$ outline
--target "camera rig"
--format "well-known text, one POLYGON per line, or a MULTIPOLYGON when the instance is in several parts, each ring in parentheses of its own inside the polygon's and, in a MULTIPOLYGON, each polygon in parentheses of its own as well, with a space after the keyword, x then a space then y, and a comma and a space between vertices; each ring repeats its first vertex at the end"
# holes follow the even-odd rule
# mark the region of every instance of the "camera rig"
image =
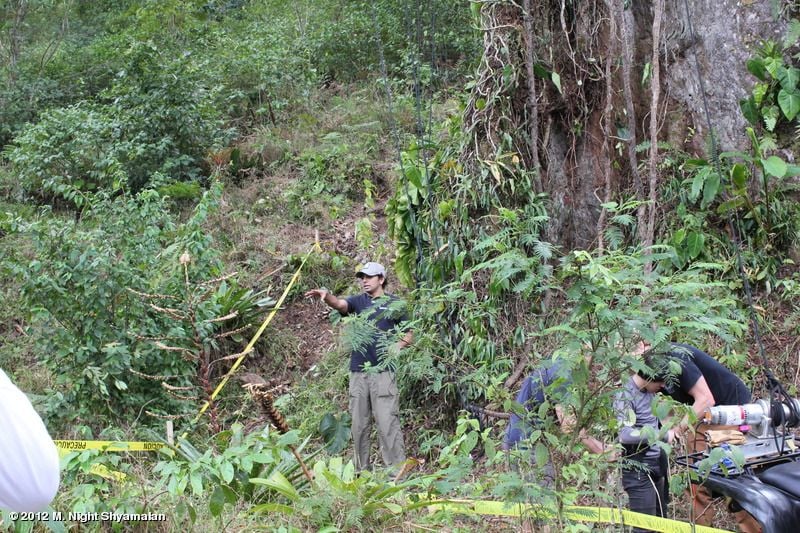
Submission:
POLYGON ((800 426, 800 400, 783 396, 781 400, 758 400, 751 404, 715 406, 707 410, 702 420, 705 424, 740 428, 744 436, 744 442, 739 444, 726 443, 721 445, 722 451, 709 449, 679 457, 676 462, 697 472, 702 478, 702 483, 716 495, 723 495, 752 515, 763 528, 764 533, 795 533, 800 522, 800 454, 795 441, 794 429, 800 426), (744 463, 740 466, 733 461, 737 449, 744 457, 744 463))
MULTIPOLYGON (((780 401, 757 400, 748 404, 715 406, 707 409, 701 423, 718 426, 736 427, 744 435, 744 443, 734 444, 721 444, 725 451, 721 460, 710 468, 710 475, 721 475, 727 477, 733 477, 746 473, 754 473, 779 463, 800 460, 800 450, 795 438, 794 429, 800 426, 800 399, 790 398, 780 401), (745 463, 738 467, 732 459, 734 451, 741 453, 745 463)), ((678 459, 678 463, 696 470, 707 469, 703 465, 715 452, 710 445, 706 450, 689 454, 678 459)), ((719 458, 719 451, 714 457, 719 458)))
POLYGON ((741 405, 711 407, 704 413, 703 422, 706 424, 728 426, 738 426, 746 438, 744 444, 735 445, 743 455, 746 462, 798 452, 793 429, 800 426, 800 400, 790 398, 782 401, 757 400, 753 403, 741 405))

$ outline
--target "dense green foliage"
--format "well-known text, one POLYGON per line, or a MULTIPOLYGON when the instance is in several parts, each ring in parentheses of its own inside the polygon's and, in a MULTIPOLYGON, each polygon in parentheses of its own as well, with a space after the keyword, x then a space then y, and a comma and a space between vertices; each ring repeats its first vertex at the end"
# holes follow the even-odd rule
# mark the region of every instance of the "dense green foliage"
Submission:
MULTIPOLYGON (((799 26, 794 22, 784 44, 762 43, 746 66, 757 82, 743 106, 751 149, 714 158, 664 145, 659 168, 665 212, 655 246, 643 251, 636 240, 636 210, 642 203, 621 196, 605 204, 604 250, 563 250, 544 237, 554 209, 511 135, 499 131, 491 150, 481 143, 483 110, 507 127, 516 102, 505 93, 523 83, 522 68, 496 65, 497 57, 480 57, 480 9, 503 2, 209 0, 13 0, 0 3, 0 295, 0 365, 28 388, 54 436, 161 441, 163 418, 171 418, 185 436, 155 456, 74 452, 64 457, 62 489, 53 509, 86 512, 166 512, 165 530, 373 530, 410 527, 485 527, 446 512, 421 512, 435 498, 494 498, 555 508, 559 530, 580 530, 559 515, 564 505, 586 502, 621 507, 620 489, 607 490, 606 480, 617 469, 581 447, 582 431, 612 443, 618 427, 610 402, 622 379, 643 365, 629 350, 640 337, 656 345, 677 339, 705 347, 755 385, 758 368, 748 357, 748 331, 728 219, 734 219, 744 241, 744 268, 770 312, 786 321, 774 333, 798 335, 800 276, 789 268, 800 247, 800 212, 796 201, 798 168, 784 150, 796 146, 800 93, 793 49, 799 26), (396 350, 393 339, 378 348, 397 367, 409 453, 429 462, 403 481, 391 470, 359 473, 346 458, 349 430, 346 354, 370 337, 372 324, 362 316, 340 316, 300 297, 305 289, 327 287, 339 296, 357 290, 351 273, 368 258, 389 266, 390 292, 402 292, 416 340, 410 349, 396 350), (544 422, 527 440, 530 450, 516 456, 497 451, 505 422, 491 423, 483 409, 523 414, 511 390, 523 372, 552 355, 570 367, 575 393, 561 399, 575 424, 559 426, 541 406, 544 422), (295 283, 270 326, 245 360, 246 370, 265 378, 290 431, 269 431, 262 404, 225 375, 290 280, 295 283), (501 74, 501 89, 484 95, 469 78, 475 66, 501 74), (551 488, 533 482, 550 464, 559 475, 551 488), (209 407, 196 426, 190 423, 206 401, 209 407), (322 249, 310 248, 319 229, 322 249)), ((557 58, 535 66, 551 97, 578 100, 585 89, 563 95, 557 58)), ((522 43, 512 43, 497 56, 508 60, 522 43)), ((576 137, 588 111, 574 115, 576 137)))
POLYGON ((81 223, 45 216, 24 229, 33 239, 33 259, 9 265, 20 277, 25 306, 42 332, 40 348, 43 362, 57 377, 58 388, 48 399, 48 412, 65 424, 64 413, 86 419, 90 413, 115 412, 120 415, 150 399, 152 388, 130 373, 131 368, 159 375, 186 375, 185 361, 180 358, 162 358, 157 350, 137 340, 133 335, 146 329, 175 334, 168 322, 157 323, 146 302, 128 289, 176 294, 182 276, 177 257, 188 249, 206 278, 218 268, 209 240, 199 229, 214 193, 200 204, 195 217, 183 224, 176 224, 162 198, 152 191, 146 191, 135 197, 98 200, 84 210, 81 223))

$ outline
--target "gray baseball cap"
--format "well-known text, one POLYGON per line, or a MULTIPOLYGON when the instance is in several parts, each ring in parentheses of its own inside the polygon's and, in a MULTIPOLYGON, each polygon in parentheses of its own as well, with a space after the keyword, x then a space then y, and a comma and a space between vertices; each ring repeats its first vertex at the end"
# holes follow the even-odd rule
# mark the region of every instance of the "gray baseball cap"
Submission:
POLYGON ((383 265, 376 262, 368 262, 356 273, 356 277, 369 276, 369 277, 381 275, 380 276, 386 277, 386 271, 383 265))

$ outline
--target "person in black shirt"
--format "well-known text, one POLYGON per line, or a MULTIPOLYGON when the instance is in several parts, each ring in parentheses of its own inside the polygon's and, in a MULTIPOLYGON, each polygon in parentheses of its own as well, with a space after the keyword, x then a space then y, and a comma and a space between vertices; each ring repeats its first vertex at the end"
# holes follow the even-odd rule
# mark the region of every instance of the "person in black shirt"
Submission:
MULTIPOLYGON (((662 392, 679 402, 691 406, 698 419, 702 419, 704 412, 715 405, 740 405, 750 403, 752 394, 743 381, 730 370, 702 350, 687 344, 671 343, 667 350, 654 351, 647 345, 642 343, 637 351, 644 354, 645 363, 656 372, 652 379, 665 382, 662 392), (680 369, 678 373, 670 373, 670 361, 678 362, 680 369)), ((712 496, 709 490, 703 485, 692 484, 692 491, 695 522, 700 525, 711 525, 713 514, 711 506, 712 496)), ((675 429, 676 436, 687 436, 687 450, 691 453, 706 450, 706 444, 703 434, 709 430, 737 428, 699 424, 690 435, 686 435, 690 428, 688 418, 684 418, 675 429)), ((752 516, 744 510, 736 510, 734 514, 741 531, 748 533, 762 531, 760 527, 752 516)))
POLYGON ((701 418, 706 409, 714 405, 737 405, 749 403, 751 399, 751 392, 741 379, 711 356, 699 349, 690 345, 674 343, 667 355, 680 363, 682 371, 676 376, 677 382, 673 379, 665 385, 663 392, 669 395, 677 401, 684 404, 691 405, 697 417, 701 418))
MULTIPOLYGON (((372 336, 351 351, 350 364, 349 407, 352 420, 352 433, 354 444, 354 460, 357 470, 370 469, 370 432, 373 415, 377 424, 381 452, 384 463, 388 466, 396 466, 405 461, 404 443, 399 415, 399 396, 393 368, 384 368, 381 346, 393 331, 397 330, 406 319, 405 314, 396 312, 396 297, 385 292, 386 276, 385 268, 378 263, 368 262, 356 273, 364 293, 340 299, 324 288, 310 290, 305 293, 306 297, 318 297, 327 305, 343 314, 367 314, 367 320, 374 324, 375 329, 372 336)), ((410 344, 413 339, 412 331, 407 331, 395 348, 400 349, 410 344)))

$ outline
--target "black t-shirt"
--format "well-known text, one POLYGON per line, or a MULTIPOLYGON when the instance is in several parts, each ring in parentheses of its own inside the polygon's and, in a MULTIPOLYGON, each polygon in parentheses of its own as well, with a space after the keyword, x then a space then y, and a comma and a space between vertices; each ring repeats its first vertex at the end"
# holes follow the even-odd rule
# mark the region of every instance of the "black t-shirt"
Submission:
POLYGON ((373 300, 366 292, 358 295, 347 297, 348 310, 346 314, 358 314, 369 312, 367 319, 377 328, 372 337, 365 345, 351 351, 350 372, 363 372, 366 363, 373 368, 381 363, 382 358, 378 353, 378 346, 380 342, 388 342, 390 333, 401 323, 407 320, 404 308, 400 309, 398 304, 400 300, 394 295, 386 294, 373 300))
POLYGON ((678 361, 681 365, 682 371, 675 379, 667 381, 663 391, 679 402, 690 405, 695 401, 688 393, 701 377, 704 377, 713 396, 716 405, 739 405, 749 403, 751 399, 751 392, 740 378, 708 354, 690 345, 674 343, 668 355, 678 361))

